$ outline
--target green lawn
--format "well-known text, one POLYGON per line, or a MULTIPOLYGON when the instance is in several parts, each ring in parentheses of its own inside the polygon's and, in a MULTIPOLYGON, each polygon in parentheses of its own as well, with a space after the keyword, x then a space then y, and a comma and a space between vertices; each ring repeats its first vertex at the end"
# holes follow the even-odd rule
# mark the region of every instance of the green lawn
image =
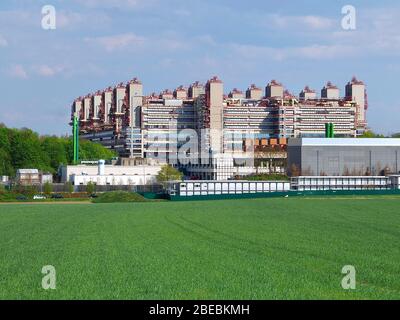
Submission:
POLYGON ((171 202, 116 204, 74 204, 0 205, 0 299, 316 299, 400 299, 400 197, 378 197, 350 198, 292 198, 190 202, 171 202), (344 265, 354 265, 357 271, 357 288, 354 292, 341 289, 341 270, 344 265), (41 270, 44 265, 54 265, 57 272, 57 290, 46 291, 41 288, 41 270))

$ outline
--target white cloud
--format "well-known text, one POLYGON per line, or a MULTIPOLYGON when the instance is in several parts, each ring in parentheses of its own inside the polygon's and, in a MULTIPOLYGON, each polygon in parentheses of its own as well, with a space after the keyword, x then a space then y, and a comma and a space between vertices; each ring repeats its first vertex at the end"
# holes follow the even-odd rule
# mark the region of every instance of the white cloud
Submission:
POLYGON ((300 31, 311 30, 325 30, 329 29, 338 24, 335 20, 321 16, 310 15, 300 16, 291 16, 276 14, 268 14, 263 17, 255 20, 264 27, 268 28, 292 30, 296 32, 300 31))
POLYGON ((28 75, 23 66, 18 64, 19 65, 15 65, 10 68, 9 73, 12 77, 22 79, 28 79, 28 75))
POLYGON ((36 73, 41 76, 46 77, 50 77, 54 76, 59 73, 63 72, 65 68, 62 66, 53 66, 53 67, 46 65, 39 65, 41 66, 36 66, 33 68, 36 73))
POLYGON ((0 47, 6 47, 8 46, 8 42, 0 33, 0 47))
POLYGON ((147 38, 131 33, 120 34, 108 36, 94 37, 88 37, 84 39, 85 42, 99 46, 109 52, 113 52, 123 50, 143 50, 147 52, 154 52, 155 44, 164 51, 176 51, 189 49, 191 45, 188 41, 179 37, 172 33, 164 32, 163 34, 159 34, 155 37, 147 38))
POLYGON ((106 13, 94 12, 87 13, 83 13, 68 11, 61 11, 57 13, 57 27, 62 28, 74 29, 83 27, 87 28, 98 29, 105 26, 109 26, 112 20, 106 13))
POLYGON ((237 44, 232 44, 231 46, 235 53, 239 54, 244 59, 269 59, 277 61, 281 61, 289 59, 296 59, 300 58, 307 59, 315 59, 322 60, 347 57, 351 55, 355 55, 358 51, 355 47, 342 45, 322 45, 316 44, 307 46, 293 47, 276 48, 264 46, 247 45, 237 44))
POLYGON ((132 33, 125 33, 127 34, 122 34, 110 36, 97 37, 89 38, 85 38, 85 42, 92 43, 99 45, 105 49, 106 51, 111 52, 123 49, 142 46, 145 40, 144 38, 136 35, 132 33))
POLYGON ((153 3, 157 1, 155 0, 74 0, 79 3, 91 8, 107 8, 130 9, 135 9, 144 7, 153 3))

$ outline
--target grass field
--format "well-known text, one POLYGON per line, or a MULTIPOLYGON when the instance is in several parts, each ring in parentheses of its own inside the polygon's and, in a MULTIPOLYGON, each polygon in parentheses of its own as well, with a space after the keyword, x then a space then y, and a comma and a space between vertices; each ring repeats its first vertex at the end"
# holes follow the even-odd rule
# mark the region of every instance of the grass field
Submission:
POLYGON ((0 299, 400 299, 400 197, 377 197, 343 198, 292 198, 191 202, 173 202, 114 204, 92 204, 0 205, 0 299), (341 270, 344 265, 354 265, 357 271, 357 290, 349 291, 341 289, 341 270), (57 289, 46 291, 41 288, 42 275, 41 270, 44 265, 53 265, 57 272, 57 289))

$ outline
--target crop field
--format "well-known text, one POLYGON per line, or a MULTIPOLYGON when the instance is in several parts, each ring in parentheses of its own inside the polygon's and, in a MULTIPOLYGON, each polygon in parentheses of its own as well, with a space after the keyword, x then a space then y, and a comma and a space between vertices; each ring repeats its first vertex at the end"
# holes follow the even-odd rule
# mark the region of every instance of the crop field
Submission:
POLYGON ((326 198, 286 198, 218 201, 99 204, 0 204, 0 299, 400 299, 400 197, 330 197, 326 198), (56 290, 43 290, 42 285, 42 266, 53 265, 56 271, 56 290), (344 290, 341 285, 344 276, 341 272, 344 265, 354 266, 356 271, 356 290, 344 290))

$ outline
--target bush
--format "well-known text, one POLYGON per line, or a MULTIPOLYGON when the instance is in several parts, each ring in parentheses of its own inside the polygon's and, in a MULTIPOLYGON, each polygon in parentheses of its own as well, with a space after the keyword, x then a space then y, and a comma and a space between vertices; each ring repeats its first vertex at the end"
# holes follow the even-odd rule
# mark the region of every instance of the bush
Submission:
POLYGON ((46 182, 43 187, 44 193, 46 196, 50 196, 53 191, 53 185, 51 183, 47 182, 46 182))
POLYGON ((15 200, 15 199, 17 195, 13 193, 5 191, 0 191, 0 202, 6 202, 15 200))
POLYGON ((86 187, 86 191, 88 195, 89 195, 93 194, 96 190, 96 184, 92 182, 89 182, 86 187))
POLYGON ((165 187, 169 181, 177 181, 182 180, 182 178, 183 174, 178 170, 170 165, 164 165, 161 169, 157 176, 157 181, 163 185, 165 187))
POLYGON ((149 201, 142 196, 136 193, 130 192, 120 191, 116 191, 114 192, 108 192, 101 194, 96 198, 91 201, 94 203, 108 203, 127 202, 144 202, 149 201))
POLYGON ((29 198, 32 198, 35 194, 39 193, 39 187, 37 186, 30 186, 16 185, 13 189, 12 191, 17 194, 23 195, 29 198))

